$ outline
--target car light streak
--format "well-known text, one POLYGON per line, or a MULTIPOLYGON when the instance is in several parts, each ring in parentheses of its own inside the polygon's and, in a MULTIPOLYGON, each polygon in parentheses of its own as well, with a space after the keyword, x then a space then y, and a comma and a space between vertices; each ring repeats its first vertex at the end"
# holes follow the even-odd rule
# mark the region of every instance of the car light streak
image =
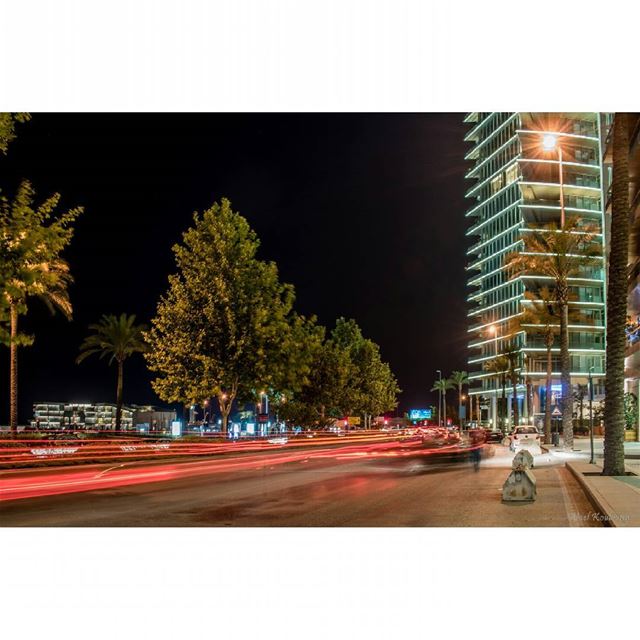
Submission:
POLYGON ((122 464, 103 470, 71 468, 67 470, 58 469, 36 474, 16 471, 5 471, 0 478, 0 501, 5 501, 99 490, 228 472, 275 467, 294 462, 307 462, 314 459, 330 459, 341 462, 388 457, 419 456, 431 456, 440 454, 463 453, 479 448, 484 445, 464 448, 454 444, 432 449, 424 448, 420 439, 414 439, 410 442, 374 442, 366 444, 360 443, 338 448, 319 448, 301 451, 280 451, 267 454, 258 453, 232 458, 222 458, 154 465, 155 466, 126 470, 122 464))

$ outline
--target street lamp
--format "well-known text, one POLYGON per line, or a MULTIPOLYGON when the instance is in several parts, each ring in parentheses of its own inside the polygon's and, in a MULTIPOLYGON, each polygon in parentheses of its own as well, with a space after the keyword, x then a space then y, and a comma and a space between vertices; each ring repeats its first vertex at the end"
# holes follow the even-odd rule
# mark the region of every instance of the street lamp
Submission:
POLYGON ((590 464, 595 464, 593 429, 593 388, 592 373, 595 367, 591 366, 589 369, 589 403, 590 425, 590 451, 591 455, 590 460, 590 464))
MULTIPOLYGON (((442 426, 441 422, 442 414, 442 389, 440 384, 439 390, 439 394, 438 417, 438 426, 440 427, 442 426)), ((441 384, 442 378, 442 374, 441 370, 436 371, 439 377, 439 381, 441 384)))
MULTIPOLYGON (((491 324, 488 328, 489 333, 494 336, 494 356, 496 359, 498 355, 497 338, 497 328, 495 324, 491 324)), ((496 408, 493 417, 496 427, 498 422, 497 416, 498 390, 498 376, 496 373, 495 382, 495 402, 493 406, 496 408)))
POLYGON ((552 151, 556 148, 558 152, 559 168, 560 203, 560 209, 561 219, 560 226, 562 230, 565 225, 564 193, 563 174, 563 150, 559 140, 559 136, 555 134, 545 133, 542 138, 542 146, 545 151, 552 151))

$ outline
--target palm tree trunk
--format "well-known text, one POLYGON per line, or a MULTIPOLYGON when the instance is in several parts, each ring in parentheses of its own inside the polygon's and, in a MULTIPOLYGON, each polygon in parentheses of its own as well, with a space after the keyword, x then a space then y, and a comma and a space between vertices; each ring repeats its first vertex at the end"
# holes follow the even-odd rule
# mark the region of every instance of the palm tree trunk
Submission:
POLYGON ((562 427, 565 450, 573 450, 572 400, 570 366, 569 344, 568 321, 568 305, 565 295, 561 304, 560 333, 561 370, 562 408, 562 427))
POLYGON ((552 390, 552 358, 551 345, 547 345, 547 350, 546 386, 545 401, 545 417, 544 434, 545 444, 551 444, 552 440, 551 435, 551 412, 552 390))
POLYGON ((16 305, 11 303, 10 310, 10 428, 12 435, 17 434, 18 418, 18 347, 17 343, 18 327, 18 314, 16 305))
POLYGON ((443 427, 445 427, 445 429, 447 425, 446 418, 446 390, 443 390, 442 394, 443 398, 443 403, 442 401, 443 407, 443 427))
POLYGON ((116 423, 115 428, 117 432, 121 430, 122 417, 123 395, 123 361, 119 360, 118 363, 117 397, 116 400, 116 423))
POLYGON ((514 379, 512 382, 512 389, 513 397, 512 401, 513 417, 513 423, 515 429, 519 424, 519 411, 517 395, 517 381, 514 379))
POLYGON ((616 113, 613 130, 613 166, 611 232, 608 278, 607 311, 606 360, 604 426, 605 426, 603 475, 624 475, 624 359, 626 344, 625 328, 627 304, 627 274, 629 219, 628 124, 626 114, 616 113))
POLYGON ((459 411, 458 415, 459 427, 460 431, 462 431, 462 385, 460 384, 458 385, 459 399, 458 397, 459 403, 459 411))
POLYGON ((501 409, 502 419, 502 432, 506 431, 507 404, 506 399, 506 379, 503 374, 502 381, 502 398, 501 403, 502 411, 501 409))

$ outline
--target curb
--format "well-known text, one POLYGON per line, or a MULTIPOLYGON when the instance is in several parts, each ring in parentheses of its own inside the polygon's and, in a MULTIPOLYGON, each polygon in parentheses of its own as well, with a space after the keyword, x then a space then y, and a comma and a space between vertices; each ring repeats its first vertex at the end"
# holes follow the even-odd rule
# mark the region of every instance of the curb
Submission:
POLYGON ((589 501, 596 510, 598 514, 602 519, 603 526, 612 527, 617 527, 617 513, 614 518, 607 508, 601 503, 603 499, 599 491, 590 486, 583 474, 573 467, 574 466, 568 461, 565 465, 576 479, 583 490, 589 501))

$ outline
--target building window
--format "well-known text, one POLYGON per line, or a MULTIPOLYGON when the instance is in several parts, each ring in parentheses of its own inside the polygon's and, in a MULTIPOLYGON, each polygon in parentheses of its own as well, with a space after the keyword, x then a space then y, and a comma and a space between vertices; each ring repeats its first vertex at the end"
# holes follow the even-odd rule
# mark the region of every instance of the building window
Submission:
POLYGON ((504 175, 502 172, 491 181, 491 193, 492 195, 498 192, 504 185, 504 175))
POLYGON ((506 178, 506 184, 508 185, 516 181, 518 177, 518 170, 517 163, 513 163, 505 172, 506 178))

